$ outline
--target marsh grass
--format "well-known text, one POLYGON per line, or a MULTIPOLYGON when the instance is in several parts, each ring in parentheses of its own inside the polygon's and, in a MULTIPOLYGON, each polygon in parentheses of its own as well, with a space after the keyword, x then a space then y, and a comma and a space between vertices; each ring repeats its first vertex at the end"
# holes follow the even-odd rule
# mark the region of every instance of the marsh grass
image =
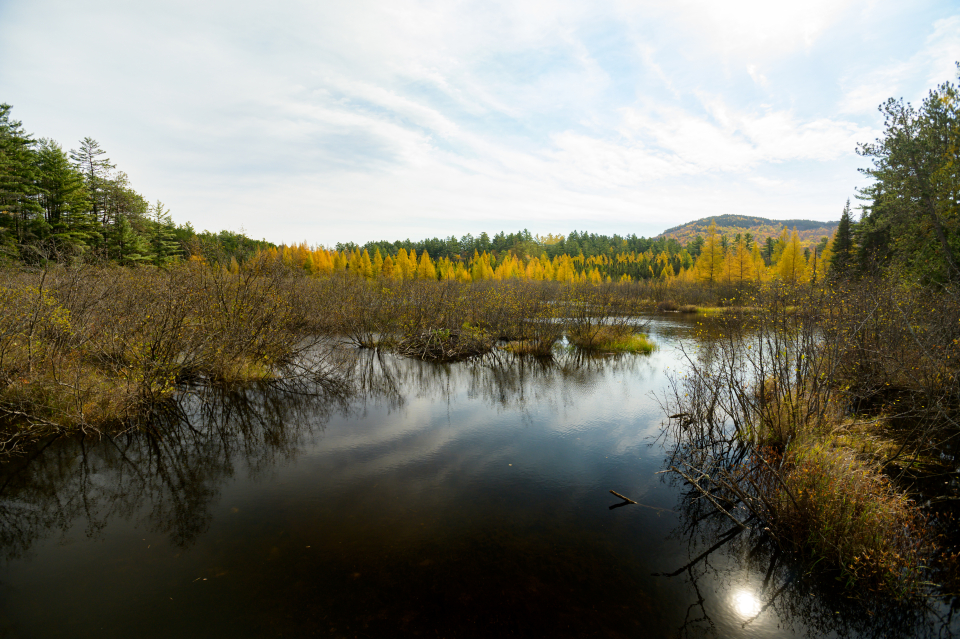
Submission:
POLYGON ((849 587, 860 585, 889 592, 898 597, 910 597, 922 592, 925 566, 930 558, 932 549, 929 536, 924 532, 925 519, 914 501, 893 485, 876 460, 857 454, 856 450, 828 436, 792 445, 777 463, 781 469, 782 485, 770 487, 772 518, 775 522, 781 543, 803 550, 813 562, 823 561, 837 570, 837 578, 849 587))
POLYGON ((544 358, 552 356, 556 342, 545 340, 534 340, 523 340, 509 341, 499 346, 503 350, 520 355, 527 355, 535 357, 544 358))
POLYGON ((268 264, 252 261, 237 273, 196 263, 179 264, 166 269, 143 267, 134 269, 82 264, 72 267, 49 265, 38 271, 0 271, 0 412, 0 418, 13 446, 21 438, 43 432, 76 430, 93 431, 133 424, 174 399, 182 383, 201 381, 208 384, 231 385, 332 372, 312 354, 325 337, 316 335, 308 304, 312 283, 268 264))
POLYGON ((938 531, 912 491, 924 473, 947 474, 956 470, 936 450, 957 435, 957 326, 960 309, 952 296, 944 296, 934 305, 924 294, 894 283, 864 282, 848 287, 832 286, 793 288, 775 286, 703 323, 700 350, 688 354, 689 371, 673 381, 672 400, 665 407, 674 423, 676 442, 669 467, 722 515, 744 528, 759 526, 777 547, 802 557, 809 570, 836 577, 848 588, 867 587, 897 598, 919 597, 930 591, 932 567, 955 561, 955 556, 937 551, 938 531), (935 316, 923 311, 932 305, 941 309, 935 316))
POLYGON ((654 349, 654 345, 645 334, 637 332, 635 327, 629 324, 607 325, 588 325, 580 330, 570 332, 568 339, 571 344, 584 350, 591 351, 646 353, 651 353, 654 349))

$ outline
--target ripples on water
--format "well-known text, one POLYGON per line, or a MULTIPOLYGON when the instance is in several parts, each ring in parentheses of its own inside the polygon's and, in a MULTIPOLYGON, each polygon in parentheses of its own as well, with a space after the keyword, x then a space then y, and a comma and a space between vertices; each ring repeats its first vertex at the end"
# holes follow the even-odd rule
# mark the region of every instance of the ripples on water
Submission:
POLYGON ((780 560, 756 551, 752 540, 741 537, 685 569, 681 568, 715 542, 718 531, 692 522, 690 510, 678 511, 680 488, 660 481, 664 442, 657 440, 663 416, 654 395, 666 386, 666 370, 682 367, 676 344, 693 338, 691 322, 654 320, 649 329, 660 348, 652 355, 587 358, 564 352, 550 364, 499 353, 459 364, 438 365, 356 351, 348 385, 313 396, 263 387, 229 395, 199 394, 184 398, 184 421, 158 425, 154 432, 46 442, 0 469, 0 636, 33 637, 309 636, 352 637, 419 636, 548 636, 661 637, 710 634, 747 637, 804 636, 810 633, 873 634, 877 626, 852 609, 842 610, 845 621, 780 560), (611 489, 641 503, 617 509, 611 489))

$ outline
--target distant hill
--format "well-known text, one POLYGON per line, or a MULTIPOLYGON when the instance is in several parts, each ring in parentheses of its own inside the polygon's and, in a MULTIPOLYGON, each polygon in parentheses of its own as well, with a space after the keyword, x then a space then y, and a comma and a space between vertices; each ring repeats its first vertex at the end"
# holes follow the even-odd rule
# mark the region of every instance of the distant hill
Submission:
POLYGON ((748 216, 730 214, 704 218, 665 230, 659 237, 666 238, 673 238, 684 244, 694 239, 697 235, 704 236, 711 222, 716 222, 718 233, 732 238, 738 233, 751 233, 755 239, 762 241, 769 237, 778 237, 785 225, 791 232, 795 227, 803 244, 816 243, 824 236, 832 238, 840 221, 825 222, 809 220, 777 220, 748 216))

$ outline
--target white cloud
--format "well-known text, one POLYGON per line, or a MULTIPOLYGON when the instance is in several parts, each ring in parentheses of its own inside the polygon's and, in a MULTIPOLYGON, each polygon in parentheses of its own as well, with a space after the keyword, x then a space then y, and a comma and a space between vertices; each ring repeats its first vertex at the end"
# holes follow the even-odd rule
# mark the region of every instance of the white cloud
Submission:
POLYGON ((839 105, 841 112, 845 114, 874 113, 877 107, 891 97, 898 98, 903 97, 910 101, 919 102, 931 88, 945 81, 957 80, 956 62, 960 60, 960 15, 955 15, 935 22, 922 48, 907 59, 890 62, 871 71, 864 77, 847 78, 843 82, 846 88, 839 105))
POLYGON ((808 0, 804 2, 770 2, 766 0, 729 0, 722 2, 711 0, 678 0, 667 5, 666 13, 696 35, 698 44, 714 54, 769 58, 811 48, 823 32, 840 20, 856 2, 852 0, 808 0))
POLYGON ((914 78, 923 83, 942 78, 956 56, 960 17, 942 17, 907 62, 880 66, 861 83, 848 82, 842 118, 812 99, 840 81, 834 76, 805 79, 794 68, 831 69, 825 48, 853 4, 823 0, 785 6, 751 0, 729 3, 701 0, 667 4, 647 0, 609 5, 571 1, 496 2, 419 0, 260 4, 163 0, 145 5, 104 0, 76 3, 36 0, 0 6, 0 80, 18 118, 39 135, 56 137, 68 148, 86 134, 98 139, 144 194, 170 204, 176 219, 209 229, 246 227, 252 234, 277 241, 306 239, 319 242, 486 231, 523 226, 546 233, 578 229, 649 233, 710 212, 751 212, 771 216, 831 218, 857 182, 855 142, 873 139, 875 124, 860 106, 914 78))
POLYGON ((755 64, 749 64, 747 68, 748 73, 755 83, 761 86, 765 86, 768 84, 768 80, 766 76, 759 72, 755 64))

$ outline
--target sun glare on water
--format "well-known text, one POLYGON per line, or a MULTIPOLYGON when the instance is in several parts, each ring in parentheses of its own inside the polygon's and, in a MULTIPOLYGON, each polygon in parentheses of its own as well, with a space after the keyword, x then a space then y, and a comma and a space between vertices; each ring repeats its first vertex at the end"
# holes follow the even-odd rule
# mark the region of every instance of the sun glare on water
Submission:
POLYGON ((745 590, 741 590, 734 593, 732 600, 734 610, 742 617, 748 618, 756 616, 761 611, 761 605, 759 600, 752 592, 745 590))

